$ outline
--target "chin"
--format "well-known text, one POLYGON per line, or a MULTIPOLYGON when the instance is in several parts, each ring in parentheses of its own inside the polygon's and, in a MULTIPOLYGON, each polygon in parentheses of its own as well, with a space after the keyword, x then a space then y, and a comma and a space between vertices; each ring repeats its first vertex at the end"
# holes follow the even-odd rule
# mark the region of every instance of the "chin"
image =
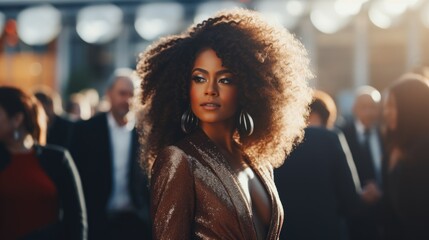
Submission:
POLYGON ((205 117, 207 118, 198 118, 201 124, 202 123, 210 124, 223 123, 228 123, 232 121, 230 118, 209 118, 205 117))

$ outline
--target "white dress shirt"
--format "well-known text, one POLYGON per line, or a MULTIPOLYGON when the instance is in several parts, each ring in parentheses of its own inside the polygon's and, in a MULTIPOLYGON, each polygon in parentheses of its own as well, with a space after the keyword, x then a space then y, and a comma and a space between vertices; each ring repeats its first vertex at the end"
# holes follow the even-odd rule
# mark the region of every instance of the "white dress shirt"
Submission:
POLYGON ((129 186, 130 159, 132 140, 132 134, 135 124, 134 120, 127 123, 126 125, 122 126, 118 125, 112 114, 110 111, 107 115, 109 131, 110 131, 110 138, 112 149, 112 190, 108 205, 108 211, 111 212, 125 211, 130 210, 133 208, 128 186, 129 186))

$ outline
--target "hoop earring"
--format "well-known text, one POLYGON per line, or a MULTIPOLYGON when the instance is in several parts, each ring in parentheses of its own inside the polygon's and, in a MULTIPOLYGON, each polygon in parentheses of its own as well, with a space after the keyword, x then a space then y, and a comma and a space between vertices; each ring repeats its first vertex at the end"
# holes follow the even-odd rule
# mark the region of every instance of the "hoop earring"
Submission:
POLYGON ((198 121, 198 119, 194 114, 191 109, 191 107, 190 107, 182 114, 181 119, 181 128, 184 133, 189 133, 198 126, 199 119, 198 121))
POLYGON ((239 129, 240 131, 248 136, 249 136, 253 133, 254 129, 254 123, 253 119, 250 114, 243 110, 241 110, 239 117, 239 129))

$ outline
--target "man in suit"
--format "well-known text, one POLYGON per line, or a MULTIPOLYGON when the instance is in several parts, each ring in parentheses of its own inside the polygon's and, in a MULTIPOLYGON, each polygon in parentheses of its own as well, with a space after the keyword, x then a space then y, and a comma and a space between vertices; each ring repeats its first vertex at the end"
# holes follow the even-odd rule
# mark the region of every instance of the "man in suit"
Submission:
POLYGON ((130 110, 134 92, 134 87, 132 71, 121 69, 116 71, 108 86, 106 94, 111 106, 110 111, 105 113, 101 113, 86 121, 78 122, 74 129, 71 144, 71 151, 81 176, 87 206, 88 220, 89 240, 102 239, 150 239, 149 208, 149 196, 146 177, 139 165, 139 148, 138 135, 135 128, 135 121, 130 110))
POLYGON ((369 185, 362 190, 355 184, 359 184, 353 161, 346 156, 348 149, 337 133, 325 128, 332 127, 336 116, 336 109, 334 101, 325 93, 316 90, 313 101, 310 107, 309 127, 305 129, 304 141, 289 155, 283 166, 275 170, 275 181, 279 195, 284 205, 286 216, 280 239, 294 240, 327 239, 332 240, 346 239, 347 233, 343 220, 343 216, 354 216, 361 213, 365 202, 373 202, 378 200, 379 194, 374 185, 369 185))
MULTIPOLYGON (((378 122, 380 115, 379 104, 381 99, 381 95, 375 88, 368 86, 363 86, 357 89, 353 109, 353 120, 341 127, 351 151, 362 187, 365 187, 367 184, 374 183, 381 189, 382 183, 382 160, 383 148, 378 126, 378 122)), ((368 240, 380 238, 380 229, 378 221, 378 217, 380 209, 379 203, 366 206, 369 210, 367 215, 356 218, 349 219, 349 228, 351 240, 359 240, 363 239, 368 240)))

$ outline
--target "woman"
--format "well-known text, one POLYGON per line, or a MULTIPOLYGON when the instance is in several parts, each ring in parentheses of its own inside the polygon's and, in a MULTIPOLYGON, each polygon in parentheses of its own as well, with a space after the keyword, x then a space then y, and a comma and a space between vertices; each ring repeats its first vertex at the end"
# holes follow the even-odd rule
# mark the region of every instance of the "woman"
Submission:
POLYGON ((301 139, 311 95, 306 81, 311 75, 305 50, 299 42, 282 27, 269 25, 255 12, 243 9, 217 13, 214 17, 192 27, 183 34, 161 39, 141 55, 138 71, 142 79, 143 101, 147 108, 147 123, 151 129, 142 137, 146 145, 144 164, 151 173, 151 209, 154 239, 277 239, 283 222, 283 211, 272 177, 272 167, 279 167, 295 143, 301 139))
POLYGON ((407 75, 388 88, 383 111, 385 131, 385 138, 388 149, 388 160, 386 165, 385 190, 386 202, 391 211, 387 218, 388 222, 387 231, 387 239, 429 239, 429 162, 429 85, 428 80, 418 75, 407 75))
POLYGON ((17 88, 9 87, 0 87, 0 213, 0 239, 86 239, 86 216, 79 176, 70 155, 60 147, 39 145, 44 143, 46 139, 46 117, 43 111, 34 98, 29 96, 17 88))

